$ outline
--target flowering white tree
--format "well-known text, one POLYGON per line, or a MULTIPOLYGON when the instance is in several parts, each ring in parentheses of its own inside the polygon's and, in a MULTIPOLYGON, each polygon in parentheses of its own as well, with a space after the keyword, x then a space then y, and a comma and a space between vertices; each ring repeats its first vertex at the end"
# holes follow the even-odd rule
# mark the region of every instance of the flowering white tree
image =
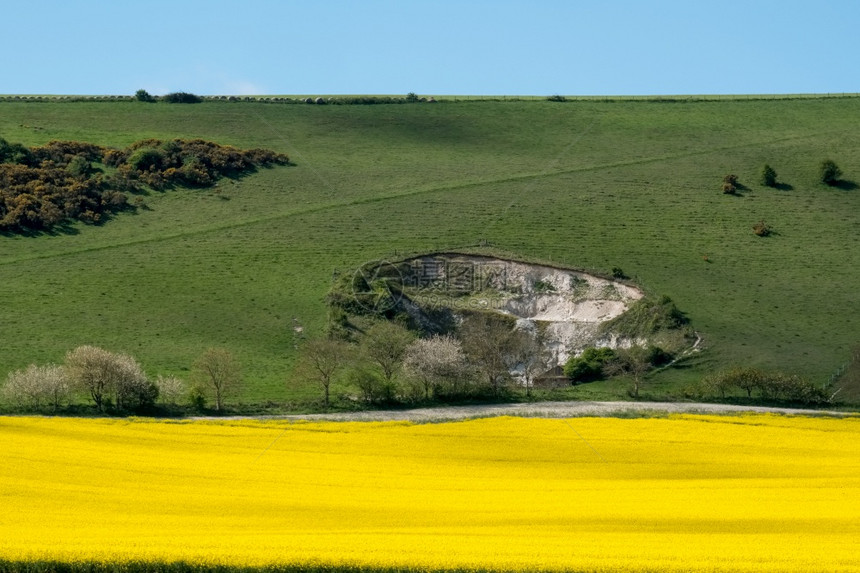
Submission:
POLYGON ((427 400, 444 384, 450 384, 454 394, 462 393, 467 376, 467 361, 461 345, 457 339, 447 335, 415 340, 407 347, 404 358, 404 368, 409 375, 421 383, 424 391, 424 396, 427 400))
POLYGON ((117 409, 136 408, 154 403, 158 390, 147 378, 141 366, 133 357, 123 354, 116 354, 98 347, 84 345, 67 353, 65 363, 65 372, 70 382, 79 389, 88 393, 99 411, 103 411, 107 401, 113 396, 117 409))
POLYGON ((20 405, 37 408, 45 404, 50 405, 55 411, 68 398, 70 391, 70 385, 62 367, 52 364, 41 366, 31 364, 26 369, 10 372, 3 387, 3 394, 7 399, 20 405))

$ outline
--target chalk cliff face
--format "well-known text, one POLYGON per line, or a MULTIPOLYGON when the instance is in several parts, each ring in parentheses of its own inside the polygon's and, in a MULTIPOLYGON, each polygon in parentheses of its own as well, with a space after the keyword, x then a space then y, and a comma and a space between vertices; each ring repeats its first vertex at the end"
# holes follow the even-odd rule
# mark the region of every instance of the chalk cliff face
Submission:
POLYGON ((458 314, 466 310, 493 311, 515 317, 519 328, 533 332, 542 329, 551 357, 548 367, 563 363, 589 346, 625 346, 636 342, 601 333, 601 324, 624 313, 632 303, 644 297, 641 291, 629 285, 580 272, 487 257, 460 255, 431 255, 407 260, 402 268, 406 309, 415 316, 419 309, 445 309, 453 313, 455 321, 458 314))

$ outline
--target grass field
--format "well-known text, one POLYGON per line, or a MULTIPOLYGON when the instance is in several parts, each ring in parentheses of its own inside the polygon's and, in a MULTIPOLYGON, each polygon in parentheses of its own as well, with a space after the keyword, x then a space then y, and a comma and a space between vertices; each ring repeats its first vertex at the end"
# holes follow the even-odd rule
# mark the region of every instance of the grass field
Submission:
POLYGON ((0 418, 0 490, 4 495, 0 524, 0 562, 11 570, 23 569, 22 562, 109 563, 137 562, 131 572, 175 561, 236 567, 295 566, 431 569, 593 571, 856 571, 860 565, 855 543, 860 532, 860 420, 750 415, 624 419, 610 418, 539 419, 503 418, 417 425, 403 423, 171 422, 96 419, 0 418))
MULTIPOLYGON (((860 98, 672 102, 644 101, 468 101, 418 105, 322 106, 213 102, 190 106, 128 102, 0 102, 0 138, 31 145, 67 138, 120 147, 143 138, 199 137, 242 147, 267 147, 289 154, 296 166, 262 171, 211 190, 180 190, 146 197, 148 209, 120 215, 100 227, 77 226, 67 233, 34 237, 0 236, 0 374, 33 362, 60 361, 67 350, 85 343, 134 354, 151 374, 184 374, 205 347, 228 346, 243 363, 247 382, 242 398, 246 404, 307 399, 318 391, 290 378, 295 355, 294 324, 313 334, 321 332, 326 314, 323 299, 334 275, 376 258, 490 242, 492 252, 601 272, 620 267, 651 293, 670 295, 704 337, 706 351, 682 368, 655 375, 646 394, 669 397, 712 370, 738 364, 796 372, 822 383, 847 360, 859 337, 857 287, 860 282, 860 193, 852 182, 833 189, 815 181, 819 161, 834 158, 850 181, 860 181, 860 98), (756 177, 765 161, 777 170, 783 189, 760 188, 756 177), (734 172, 748 189, 735 198, 719 192, 722 176, 734 172), (769 238, 755 237, 750 227, 762 218, 777 232, 769 238)), ((604 384, 581 392, 623 395, 623 391, 604 384)))

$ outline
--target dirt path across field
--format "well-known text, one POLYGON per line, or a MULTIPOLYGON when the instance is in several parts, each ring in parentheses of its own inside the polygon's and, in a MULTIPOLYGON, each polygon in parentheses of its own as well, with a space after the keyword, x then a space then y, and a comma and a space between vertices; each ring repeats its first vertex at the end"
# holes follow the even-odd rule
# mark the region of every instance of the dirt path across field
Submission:
POLYGON ((705 403, 657 402, 613 402, 578 401, 574 402, 545 402, 510 404, 438 407, 401 410, 385 410, 339 413, 269 416, 205 418, 215 420, 222 419, 274 419, 297 420, 364 421, 391 421, 436 422, 486 417, 507 416, 557 418, 605 416, 621 416, 642 414, 681 413, 710 414, 727 414, 747 412, 801 415, 854 416, 859 413, 824 410, 732 405, 705 403))

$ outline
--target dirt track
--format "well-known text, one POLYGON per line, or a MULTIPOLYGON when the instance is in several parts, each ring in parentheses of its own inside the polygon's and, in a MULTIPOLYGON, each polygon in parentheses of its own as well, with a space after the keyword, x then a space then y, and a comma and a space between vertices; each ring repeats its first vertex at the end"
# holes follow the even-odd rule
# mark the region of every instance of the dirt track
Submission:
POLYGON ((368 411, 343 413, 266 416, 254 417, 260 419, 358 421, 397 421, 430 422, 500 416, 542 417, 551 418, 597 416, 612 416, 642 413, 675 413, 726 414, 744 412, 773 413, 796 415, 854 416, 858 413, 822 410, 748 406, 702 403, 656 402, 605 402, 583 401, 579 402, 544 402, 517 404, 438 407, 403 410, 368 411))

